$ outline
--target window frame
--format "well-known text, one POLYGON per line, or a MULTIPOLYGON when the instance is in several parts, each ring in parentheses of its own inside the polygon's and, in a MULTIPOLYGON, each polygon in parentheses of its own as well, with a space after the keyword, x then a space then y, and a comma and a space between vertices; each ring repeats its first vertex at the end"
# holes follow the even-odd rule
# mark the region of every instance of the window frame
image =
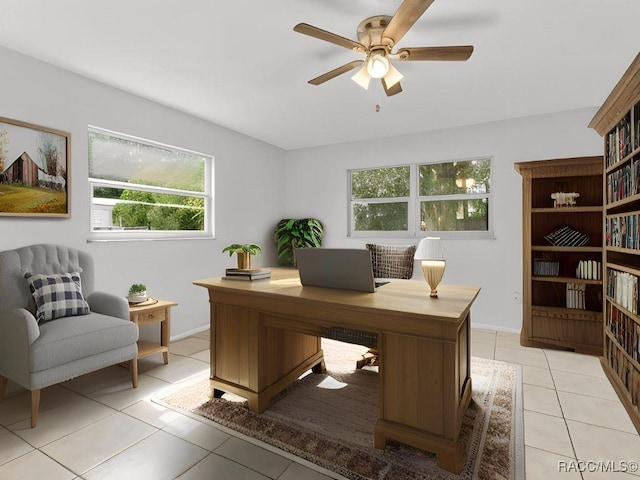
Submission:
POLYGON ((148 146, 195 155, 203 158, 205 167, 204 178, 204 191, 200 192, 171 188, 95 178, 88 175, 88 196, 90 213, 89 217, 89 242, 160 240, 213 239, 214 237, 214 157, 211 155, 142 138, 94 126, 89 125, 87 132, 87 138, 92 132, 143 144, 148 146), (202 198, 204 202, 204 230, 115 230, 110 231, 100 230, 94 230, 93 222, 94 204, 93 192, 95 187, 120 188, 125 188, 129 190, 202 198))
POLYGON ((347 177, 348 205, 347 224, 347 236, 351 238, 398 238, 435 236, 453 239, 494 239, 493 226, 493 203, 492 199, 493 185, 493 168, 494 160, 493 156, 479 156, 479 157, 415 163, 349 169, 347 177), (489 174, 490 184, 488 193, 459 194, 424 196, 419 196, 419 167, 423 165, 446 164, 451 163, 472 161, 476 160, 490 160, 489 174), (441 231, 420 231, 421 213, 420 204, 424 201, 451 201, 484 199, 486 198, 488 202, 487 214, 488 218, 487 230, 441 231), (399 167, 408 166, 410 170, 410 197, 381 198, 365 199, 353 197, 352 186, 353 172, 399 167), (408 202, 408 230, 396 231, 356 231, 354 223, 354 205, 358 203, 393 203, 396 202, 408 202))

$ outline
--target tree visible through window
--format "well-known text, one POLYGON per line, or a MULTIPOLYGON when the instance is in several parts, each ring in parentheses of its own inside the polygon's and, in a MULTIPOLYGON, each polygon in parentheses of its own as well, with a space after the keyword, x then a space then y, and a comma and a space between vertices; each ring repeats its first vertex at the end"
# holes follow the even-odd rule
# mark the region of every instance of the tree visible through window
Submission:
POLYGON ((410 170, 408 166, 395 167, 353 171, 351 177, 351 183, 353 207, 353 218, 356 231, 389 231, 408 230, 408 198, 410 194, 410 170))
POLYGON ((89 132, 89 180, 92 191, 92 232, 106 234, 126 232, 126 237, 145 235, 165 237, 211 235, 210 215, 211 207, 211 157, 172 147, 92 128, 89 132))
POLYGON ((489 201, 491 163, 489 159, 483 159, 443 163, 418 165, 419 182, 420 214, 421 223, 426 231, 436 231, 440 232, 455 231, 489 231, 488 199, 489 201))
POLYGON ((374 235, 383 232, 396 232, 420 235, 419 231, 444 233, 449 232, 490 232, 489 211, 491 162, 490 157, 460 161, 355 170, 350 171, 350 234, 374 235))

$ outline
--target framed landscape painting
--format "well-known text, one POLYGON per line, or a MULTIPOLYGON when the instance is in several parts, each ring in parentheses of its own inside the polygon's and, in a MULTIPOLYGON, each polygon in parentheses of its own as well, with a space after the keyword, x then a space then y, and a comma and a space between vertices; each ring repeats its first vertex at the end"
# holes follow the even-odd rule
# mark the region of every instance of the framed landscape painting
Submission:
POLYGON ((69 217, 69 200, 70 134, 52 129, 27 123, 0 117, 0 215, 60 217, 69 217))

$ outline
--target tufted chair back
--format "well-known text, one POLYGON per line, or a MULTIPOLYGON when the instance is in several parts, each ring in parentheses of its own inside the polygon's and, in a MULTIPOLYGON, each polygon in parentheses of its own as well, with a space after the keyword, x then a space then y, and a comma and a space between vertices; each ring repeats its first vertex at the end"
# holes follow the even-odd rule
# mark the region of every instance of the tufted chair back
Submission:
POLYGON ((85 297, 94 291, 94 268, 92 258, 86 253, 72 248, 50 244, 38 244, 0 252, 0 309, 25 308, 33 314, 36 308, 25 275, 30 274, 56 274, 76 272, 80 272, 83 293, 85 297))

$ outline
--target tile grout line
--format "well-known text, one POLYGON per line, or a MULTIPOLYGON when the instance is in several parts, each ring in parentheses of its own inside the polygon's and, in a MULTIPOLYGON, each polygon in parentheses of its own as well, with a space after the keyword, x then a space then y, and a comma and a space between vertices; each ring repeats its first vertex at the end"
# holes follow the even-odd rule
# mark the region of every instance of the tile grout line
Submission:
MULTIPOLYGON (((560 410, 562 414, 562 417, 572 449, 574 454, 574 458, 578 461, 577 454, 571 433, 569 429, 567 421, 562 404, 560 400, 557 387, 553 373, 551 369, 546 349, 542 349, 544 355, 548 365, 549 371, 560 410)), ((580 478, 584 480, 583 472, 579 472, 580 478)))

